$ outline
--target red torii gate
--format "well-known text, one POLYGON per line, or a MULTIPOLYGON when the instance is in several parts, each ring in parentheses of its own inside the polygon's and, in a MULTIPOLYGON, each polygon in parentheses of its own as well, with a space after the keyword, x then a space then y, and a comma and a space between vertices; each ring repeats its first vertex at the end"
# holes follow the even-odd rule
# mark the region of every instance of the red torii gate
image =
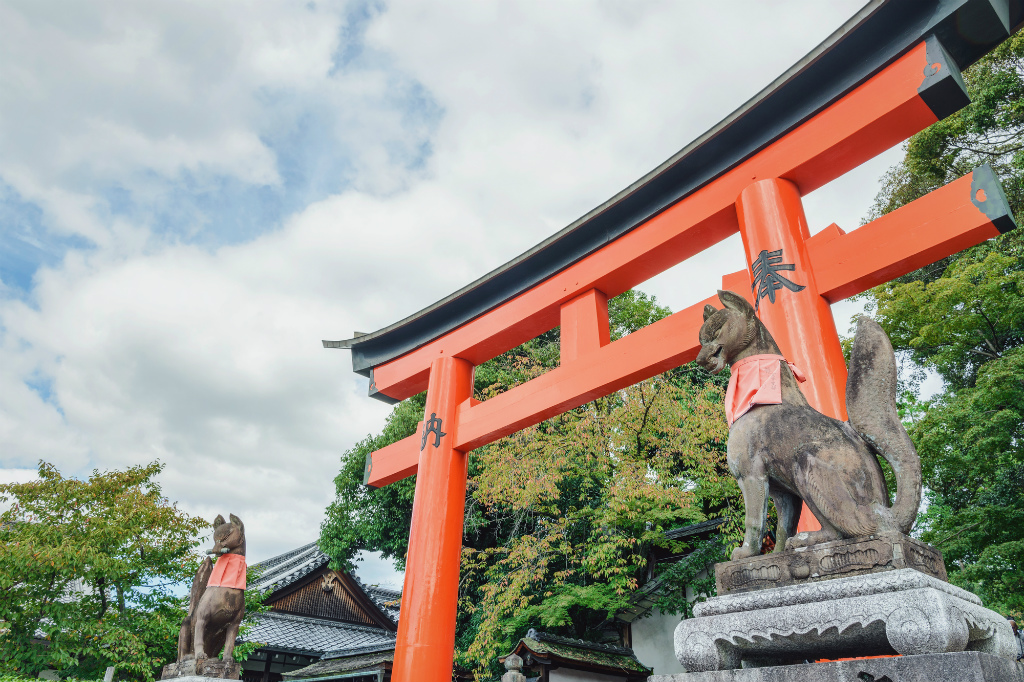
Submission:
MULTIPOLYGON (((959 72, 1024 24, 1024 0, 876 0, 767 90, 687 149, 612 200, 538 247, 445 300, 379 332, 323 346, 352 349, 354 369, 371 377, 370 395, 394 402, 427 390, 426 407, 418 433, 368 456, 365 483, 378 487, 418 473, 393 676, 396 682, 451 679, 468 451, 696 358, 703 307, 713 296, 610 344, 606 301, 739 231, 750 269, 723 276, 722 287, 747 294, 785 354, 809 376, 802 390, 821 413, 846 420, 844 396, 847 371, 829 305, 1015 227, 993 170, 985 166, 848 234, 834 224, 811 237, 800 198, 965 105, 968 101, 959 72), (474 367, 556 326, 561 326, 561 366, 482 403, 472 398, 474 367), (740 148, 715 157, 716 143, 740 139, 740 148), (780 106, 780 98, 802 106, 780 106)), ((811 513, 804 513, 800 529, 816 528, 811 513)))

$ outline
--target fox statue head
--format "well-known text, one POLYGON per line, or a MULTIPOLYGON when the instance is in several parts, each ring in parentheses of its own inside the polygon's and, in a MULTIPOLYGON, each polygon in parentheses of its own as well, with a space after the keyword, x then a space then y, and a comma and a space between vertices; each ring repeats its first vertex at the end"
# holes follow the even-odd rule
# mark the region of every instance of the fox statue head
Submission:
POLYGON ((246 555, 245 530, 242 522, 235 514, 230 514, 227 523, 221 515, 217 516, 213 523, 214 529, 213 539, 215 545, 206 553, 218 556, 228 553, 246 555))
POLYGON ((697 364, 716 374, 743 357, 759 353, 778 353, 777 347, 767 330, 756 317, 753 307, 741 296, 733 292, 720 290, 717 295, 724 306, 721 310, 706 304, 703 313, 704 322, 699 331, 699 340, 702 346, 696 360, 697 364))

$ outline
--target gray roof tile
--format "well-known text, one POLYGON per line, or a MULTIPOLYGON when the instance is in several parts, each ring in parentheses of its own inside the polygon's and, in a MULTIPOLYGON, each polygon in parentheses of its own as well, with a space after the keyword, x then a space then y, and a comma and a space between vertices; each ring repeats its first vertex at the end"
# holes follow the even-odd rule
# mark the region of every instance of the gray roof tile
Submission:
POLYGON ((249 588, 263 591, 275 591, 296 581, 314 571, 326 565, 329 561, 329 557, 321 551, 314 542, 283 554, 253 565, 252 568, 260 572, 255 584, 249 588))
POLYGON ((315 653, 322 653, 372 646, 394 645, 396 634, 383 629, 302 616, 272 612, 255 615, 256 624, 240 641, 257 642, 266 648, 315 653))
MULTIPOLYGON (((317 547, 318 543, 314 542, 255 564, 250 567, 260 572, 259 576, 249 588, 261 591, 277 591, 326 566, 331 559, 317 547)), ((366 585, 354 574, 349 574, 378 606, 394 623, 398 622, 401 591, 366 585)))
POLYGON ((319 661, 299 670, 284 673, 284 680, 295 679, 326 677, 330 675, 340 675, 362 671, 371 672, 375 670, 381 670, 386 663, 394 662, 394 645, 386 649, 363 648, 354 650, 342 657, 324 657, 319 661))

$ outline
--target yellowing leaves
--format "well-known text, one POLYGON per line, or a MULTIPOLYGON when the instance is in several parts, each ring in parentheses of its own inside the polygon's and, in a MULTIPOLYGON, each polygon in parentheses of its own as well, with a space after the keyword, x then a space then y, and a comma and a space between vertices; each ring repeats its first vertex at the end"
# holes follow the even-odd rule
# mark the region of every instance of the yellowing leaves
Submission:
POLYGON ((709 510, 738 517, 727 526, 735 533, 742 508, 735 483, 727 470, 724 445, 728 433, 721 404, 722 392, 713 386, 700 386, 672 373, 645 381, 513 435, 473 453, 473 474, 469 483, 471 504, 478 506, 484 518, 508 528, 503 544, 463 552, 463 604, 469 604, 477 628, 460 653, 463 664, 486 666, 498 655, 506 653, 516 633, 528 626, 567 628, 577 637, 628 605, 629 596, 641 585, 652 546, 668 546, 663 531, 705 519, 709 510))

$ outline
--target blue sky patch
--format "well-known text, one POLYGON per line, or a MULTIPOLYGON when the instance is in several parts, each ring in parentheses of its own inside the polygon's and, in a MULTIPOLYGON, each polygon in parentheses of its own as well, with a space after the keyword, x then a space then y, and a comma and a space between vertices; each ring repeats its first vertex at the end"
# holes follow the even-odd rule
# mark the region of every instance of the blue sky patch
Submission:
POLYGON ((24 296, 31 290, 33 277, 40 267, 57 265, 69 248, 85 249, 91 247, 91 242, 80 237, 57 234, 48 229, 42 209, 34 203, 26 200, 12 187, 0 180, 0 281, 18 296, 24 296))
MULTIPOLYGON (((389 164, 382 182, 359 190, 392 192, 403 187, 424 169, 433 151, 432 140, 444 111, 424 86, 396 67, 388 54, 366 49, 364 37, 369 24, 385 10, 383 2, 353 2, 347 7, 339 44, 332 60, 331 78, 342 79, 348 74, 372 72, 384 75, 388 87, 372 101, 339 101, 322 93, 298 93, 288 88, 267 89, 254 93, 259 107, 251 128, 273 155, 280 183, 260 185, 220 171, 201 168, 176 172, 172 177, 141 167, 112 184, 102 184, 87 164, 74 173, 65 189, 96 198, 94 215, 103 224, 120 219, 150 229, 159 243, 192 243, 214 248, 224 245, 243 243, 280 228, 287 218, 312 204, 352 188, 363 169, 360 160, 378 149, 389 164)), ((55 233, 47 213, 0 180, 0 280, 14 295, 29 298, 35 273, 42 267, 57 266, 69 250, 93 248, 86 239, 55 233)))

